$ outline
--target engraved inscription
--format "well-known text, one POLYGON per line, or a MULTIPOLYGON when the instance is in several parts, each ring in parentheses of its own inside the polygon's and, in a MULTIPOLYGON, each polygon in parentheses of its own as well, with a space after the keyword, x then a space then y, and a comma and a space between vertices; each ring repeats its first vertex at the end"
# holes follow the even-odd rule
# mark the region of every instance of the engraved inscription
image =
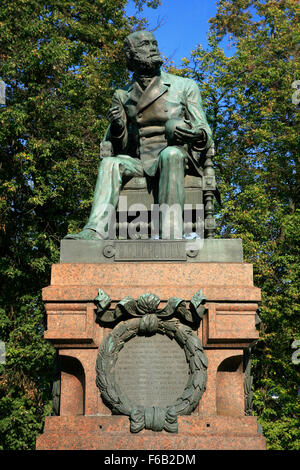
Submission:
POLYGON ((177 342, 164 335, 158 334, 148 337, 138 336, 125 343, 123 348, 120 352, 115 367, 115 379, 123 393, 128 397, 133 406, 142 406, 146 407, 157 406, 162 408, 172 405, 182 394, 187 383, 189 375, 189 367, 183 350, 177 342))
POLYGON ((186 255, 185 244, 184 242, 170 241, 137 241, 139 242, 131 241, 122 241, 115 244, 116 251, 115 256, 115 261, 157 261, 161 260, 180 261, 186 261, 186 255))

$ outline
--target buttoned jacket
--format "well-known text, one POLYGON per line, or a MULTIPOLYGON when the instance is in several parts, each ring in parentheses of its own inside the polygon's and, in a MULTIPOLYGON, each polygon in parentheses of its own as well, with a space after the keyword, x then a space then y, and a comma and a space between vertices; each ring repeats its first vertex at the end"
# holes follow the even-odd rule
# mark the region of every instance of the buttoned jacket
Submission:
POLYGON ((206 118, 199 89, 193 80, 173 75, 162 71, 160 75, 153 78, 147 88, 143 90, 135 80, 123 89, 115 90, 112 101, 112 106, 120 109, 125 126, 123 132, 119 135, 113 135, 109 127, 104 140, 112 141, 114 155, 125 154, 135 158, 140 158, 145 172, 150 176, 154 176, 157 170, 159 154, 168 144, 165 132, 166 122, 172 119, 189 120, 191 128, 195 130, 203 129, 207 136, 206 144, 202 148, 195 145, 191 147, 187 145, 183 148, 198 165, 198 153, 205 148, 209 148, 212 143, 212 134, 206 118))

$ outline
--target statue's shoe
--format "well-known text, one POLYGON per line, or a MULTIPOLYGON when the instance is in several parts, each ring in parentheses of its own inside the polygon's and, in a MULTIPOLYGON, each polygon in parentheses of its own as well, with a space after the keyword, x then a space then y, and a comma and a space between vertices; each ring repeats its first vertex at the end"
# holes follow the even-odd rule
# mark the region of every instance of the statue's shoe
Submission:
POLYGON ((87 240, 99 240, 101 239, 99 235, 94 230, 86 229, 85 229, 80 232, 75 234, 69 234, 64 237, 64 239, 87 240))

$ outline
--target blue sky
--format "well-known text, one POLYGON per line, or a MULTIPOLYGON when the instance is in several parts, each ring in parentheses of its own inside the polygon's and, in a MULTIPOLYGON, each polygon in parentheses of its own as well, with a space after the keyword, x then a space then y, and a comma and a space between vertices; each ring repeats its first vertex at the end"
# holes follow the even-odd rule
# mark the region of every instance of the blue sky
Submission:
MULTIPOLYGON (((190 57, 190 52, 199 44, 206 48, 207 43, 206 36, 209 29, 209 25, 208 20, 216 14, 216 0, 162 0, 162 5, 154 10, 146 7, 140 15, 144 17, 149 21, 149 29, 154 29, 161 20, 162 24, 154 33, 158 41, 160 50, 163 55, 174 61, 176 65, 180 65, 182 57, 190 57)), ((129 1, 127 9, 127 13, 131 15, 135 15, 135 9, 133 6, 133 1, 129 1)), ((227 50, 225 51, 231 55, 233 51, 227 50)))

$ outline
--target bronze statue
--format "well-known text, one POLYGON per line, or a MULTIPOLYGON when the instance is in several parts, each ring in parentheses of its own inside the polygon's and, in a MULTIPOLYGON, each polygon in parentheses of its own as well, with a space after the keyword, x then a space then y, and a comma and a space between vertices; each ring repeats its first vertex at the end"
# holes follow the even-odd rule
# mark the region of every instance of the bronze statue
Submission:
POLYGON ((107 221, 107 207, 117 207, 123 182, 135 176, 145 176, 149 186, 156 190, 158 204, 177 205, 183 210, 185 198, 184 185, 184 177, 186 173, 197 175, 199 164, 198 153, 212 146, 212 135, 203 109, 201 96, 197 85, 193 80, 166 73, 160 69, 163 63, 154 34, 146 31, 138 31, 131 34, 125 39, 124 46, 128 69, 133 72, 133 81, 123 89, 116 90, 112 99, 112 106, 107 114, 110 124, 103 141, 110 142, 112 147, 111 156, 105 156, 100 164, 92 208, 88 222, 80 233, 67 235, 66 238, 91 240, 103 238, 103 227, 107 221))

